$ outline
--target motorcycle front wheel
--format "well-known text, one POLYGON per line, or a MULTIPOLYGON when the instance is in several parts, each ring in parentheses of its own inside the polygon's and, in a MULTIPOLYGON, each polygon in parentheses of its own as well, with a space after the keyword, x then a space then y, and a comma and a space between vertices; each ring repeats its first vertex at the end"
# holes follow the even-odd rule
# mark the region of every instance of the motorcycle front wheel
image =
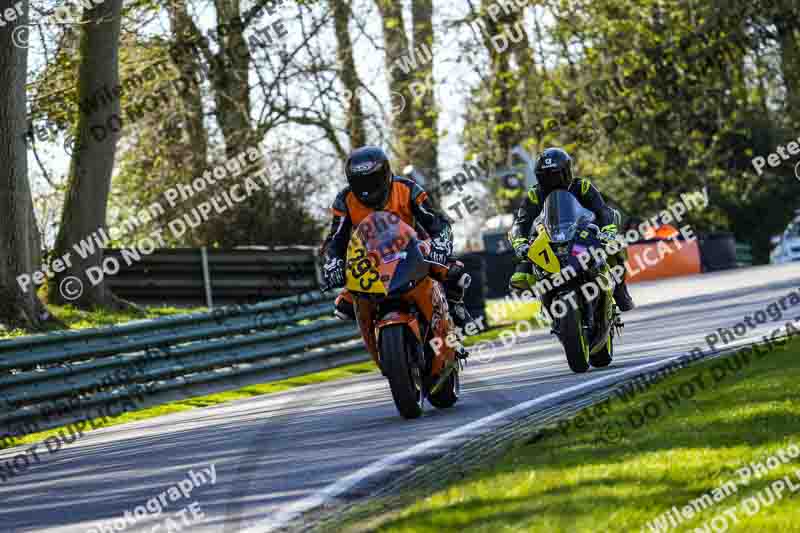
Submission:
POLYGON ((424 395, 422 391, 422 379, 421 370, 417 365, 411 349, 406 339, 405 325, 399 324, 393 324, 382 329, 380 336, 380 359, 383 372, 387 377, 396 407, 401 415, 407 419, 419 418, 423 411, 424 395))
POLYGON ((589 368, 589 346, 587 341, 584 337, 582 318, 580 309, 576 309, 571 306, 567 306, 568 310, 565 316, 560 319, 559 329, 561 341, 565 351, 568 364, 571 370, 576 373, 585 373, 589 368))

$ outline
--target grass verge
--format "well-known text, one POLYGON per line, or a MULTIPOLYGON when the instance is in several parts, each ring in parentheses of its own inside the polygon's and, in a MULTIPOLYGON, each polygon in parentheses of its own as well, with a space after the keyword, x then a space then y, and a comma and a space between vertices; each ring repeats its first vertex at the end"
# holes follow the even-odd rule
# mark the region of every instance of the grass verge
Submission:
POLYGON ((341 522, 338 531, 432 532, 453 531, 483 532, 684 531, 800 531, 800 456, 778 464, 761 478, 745 477, 736 470, 752 463, 767 464, 767 459, 793 445, 800 447, 800 405, 797 381, 800 374, 800 341, 795 340, 766 354, 712 361, 684 370, 632 397, 613 397, 602 410, 587 408, 569 423, 548 431, 534 442, 519 444, 502 458, 426 497, 410 493, 407 507, 376 511, 369 519, 360 518, 360 524, 341 522), (770 499, 767 489, 786 476, 796 485, 796 493, 787 489, 769 506, 762 502, 770 499), (674 515, 675 528, 664 514, 674 507, 680 515, 674 515))
POLYGON ((488 301, 486 307, 487 315, 495 319, 490 318, 490 324, 495 326, 511 324, 523 320, 530 320, 538 314, 541 308, 540 300, 513 302, 509 303, 505 300, 498 299, 488 301))
MULTIPOLYGON (((103 327, 122 324, 135 320, 152 319, 176 315, 200 312, 208 309, 204 308, 149 307, 142 311, 132 310, 113 312, 102 309, 87 311, 81 310, 70 305, 59 306, 55 305, 48 305, 48 309, 52 315, 63 323, 67 328, 53 328, 53 331, 64 329, 76 330, 103 327)), ((30 335, 31 333, 24 330, 18 329, 8 331, 0 329, 0 340, 30 335)))
POLYGON ((510 326, 522 321, 529 321, 533 327, 540 327, 539 321, 535 318, 539 313, 541 306, 539 301, 534 301, 509 305, 503 300, 488 300, 486 306, 488 321, 488 329, 478 334, 467 337, 464 342, 464 345, 469 346, 481 342, 485 342, 497 339, 504 332, 513 329, 510 326))

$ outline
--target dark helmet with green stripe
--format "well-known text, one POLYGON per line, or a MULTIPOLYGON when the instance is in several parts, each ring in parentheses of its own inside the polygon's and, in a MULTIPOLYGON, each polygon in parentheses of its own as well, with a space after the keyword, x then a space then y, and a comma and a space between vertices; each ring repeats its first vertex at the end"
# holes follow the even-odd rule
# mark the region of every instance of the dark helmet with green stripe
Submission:
POLYGON ((574 179, 572 167, 572 159, 563 149, 557 148, 548 148, 542 152, 536 162, 535 169, 536 178, 540 186, 543 190, 548 192, 557 189, 568 189, 574 179))

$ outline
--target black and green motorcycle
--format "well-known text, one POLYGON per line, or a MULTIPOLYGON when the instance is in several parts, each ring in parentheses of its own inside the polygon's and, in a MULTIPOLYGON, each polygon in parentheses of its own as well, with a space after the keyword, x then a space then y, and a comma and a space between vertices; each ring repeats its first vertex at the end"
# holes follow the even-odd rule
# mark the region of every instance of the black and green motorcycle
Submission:
POLYGON ((557 335, 564 348, 569 366, 576 373, 586 372, 591 367, 606 367, 612 362, 614 337, 621 333, 623 325, 613 298, 615 283, 611 270, 603 255, 591 253, 592 249, 603 249, 603 244, 594 214, 582 206, 570 192, 557 190, 547 196, 540 216, 533 223, 538 232, 529 249, 528 258, 533 264, 533 275, 528 280, 535 295, 539 296, 553 321, 552 332, 557 335))

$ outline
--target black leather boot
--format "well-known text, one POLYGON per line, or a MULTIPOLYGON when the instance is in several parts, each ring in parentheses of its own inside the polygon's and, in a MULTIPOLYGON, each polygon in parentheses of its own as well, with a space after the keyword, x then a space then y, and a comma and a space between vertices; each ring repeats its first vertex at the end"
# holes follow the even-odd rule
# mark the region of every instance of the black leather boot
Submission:
POLYGON ((463 300, 458 301, 448 300, 448 305, 451 317, 453 318, 454 325, 459 328, 465 328, 472 320, 472 318, 463 301, 463 300))
POLYGON ((625 280, 622 281, 622 282, 616 285, 613 295, 616 303, 621 312, 626 312, 634 309, 635 305, 630 294, 629 294, 625 280))

